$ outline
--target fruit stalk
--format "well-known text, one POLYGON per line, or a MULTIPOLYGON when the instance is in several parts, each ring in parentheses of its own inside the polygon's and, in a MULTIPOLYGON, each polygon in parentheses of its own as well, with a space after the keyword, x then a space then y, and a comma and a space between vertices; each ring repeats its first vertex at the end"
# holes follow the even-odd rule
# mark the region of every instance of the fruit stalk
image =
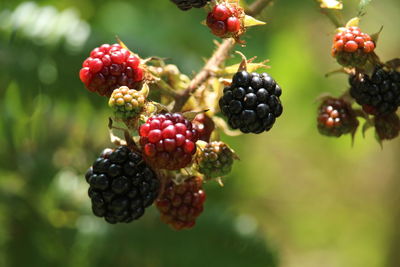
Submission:
MULTIPOLYGON (((212 56, 207 62, 201 71, 195 76, 186 90, 176 97, 176 101, 173 110, 175 112, 180 111, 185 104, 189 98, 207 79, 211 77, 214 71, 226 60, 236 43, 232 38, 223 41, 219 46, 212 56)), ((252 16, 256 16, 260 14, 273 0, 258 0, 252 4, 246 12, 252 16)))

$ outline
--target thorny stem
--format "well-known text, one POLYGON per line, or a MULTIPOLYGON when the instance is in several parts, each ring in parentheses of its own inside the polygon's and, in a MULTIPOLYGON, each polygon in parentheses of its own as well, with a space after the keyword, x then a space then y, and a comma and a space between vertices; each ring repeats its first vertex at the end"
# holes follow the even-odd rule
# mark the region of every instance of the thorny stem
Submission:
MULTIPOLYGON (((223 41, 223 43, 219 45, 218 49, 214 53, 210 59, 208 60, 203 68, 193 79, 186 90, 184 91, 175 98, 176 101, 174 106, 173 111, 180 111, 192 94, 205 82, 209 79, 218 68, 228 57, 236 42, 231 38, 223 41)), ((259 15, 273 0, 258 0, 252 4, 246 12, 248 15, 255 16, 259 15)))

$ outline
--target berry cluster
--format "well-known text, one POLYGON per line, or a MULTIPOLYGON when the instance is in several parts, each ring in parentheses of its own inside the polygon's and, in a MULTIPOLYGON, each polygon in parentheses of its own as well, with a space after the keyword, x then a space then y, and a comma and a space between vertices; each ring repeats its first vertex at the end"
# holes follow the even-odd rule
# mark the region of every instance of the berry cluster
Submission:
POLYGON ((393 113, 395 112, 400 104, 400 73, 393 70, 392 71, 388 71, 378 65, 375 69, 371 77, 369 75, 360 73, 356 75, 351 76, 349 80, 351 86, 350 91, 351 96, 355 99, 357 103, 363 107, 363 110, 369 114, 376 115, 381 115, 393 113))
POLYGON ((208 27, 210 28, 213 34, 219 37, 224 38, 231 37, 235 37, 242 34, 244 26, 243 25, 243 16, 244 18, 243 10, 239 6, 231 4, 226 3, 222 3, 216 5, 210 13, 208 14, 206 22, 208 27))
POLYGON ((123 86, 114 90, 109 100, 109 105, 114 111, 115 116, 119 118, 127 119, 138 116, 143 109, 145 104, 146 96, 141 91, 137 91, 133 89, 129 89, 127 86, 123 86))
POLYGON ((339 28, 340 32, 335 35, 334 42, 332 48, 332 56, 336 58, 339 64, 346 66, 357 66, 361 67, 367 62, 369 54, 373 52, 375 48, 375 43, 368 34, 364 33, 357 27, 351 27, 347 28, 339 28))
POLYGON ((271 129, 277 117, 282 114, 283 108, 279 98, 282 92, 281 89, 274 79, 266 73, 261 74, 255 73, 249 73, 246 71, 239 71, 234 76, 231 86, 225 88, 223 96, 219 102, 220 109, 224 115, 228 117, 228 123, 232 129, 239 129, 244 133, 254 133, 258 134, 271 129))
POLYGON ((89 196, 91 199, 93 213, 97 216, 104 217, 106 221, 113 224, 119 222, 123 222, 128 223, 141 217, 144 213, 146 208, 152 204, 158 195, 159 189, 159 181, 152 169, 143 162, 141 155, 132 151, 127 146, 121 146, 114 150, 106 149, 87 171, 86 175, 86 179, 89 184, 89 196))
POLYGON ((112 94, 113 90, 122 86, 126 86, 131 89, 136 88, 138 84, 144 79, 144 74, 143 70, 140 66, 140 59, 129 51, 118 44, 108 45, 110 44, 103 44, 103 45, 95 49, 90 53, 90 57, 84 61, 79 74, 81 80, 85 85, 87 89, 93 92, 96 92, 101 95, 109 97, 112 94))
POLYGON ((206 178, 217 178, 229 174, 231 170, 233 162, 236 157, 234 153, 225 143, 218 141, 213 141, 215 142, 208 143, 201 151, 200 155, 198 159, 199 172, 205 175, 206 178))
POLYGON ((186 11, 192 8, 200 8, 204 7, 207 3, 211 1, 212 0, 170 0, 175 4, 176 4, 178 8, 184 11, 186 11))
POLYGON ((160 114, 150 117, 145 124, 141 125, 139 132, 140 136, 140 143, 144 150, 144 156, 147 162, 153 166, 160 169, 177 170, 185 167, 192 162, 192 158, 196 151, 196 141, 198 140, 198 136, 197 132, 193 126, 192 122, 186 119, 180 113, 168 113, 164 114, 160 114))
POLYGON ((162 194, 156 202, 156 206, 161 213, 161 220, 172 227, 177 230, 188 228, 192 228, 195 224, 197 217, 202 213, 206 195, 202 188, 202 179, 199 177, 190 177, 180 184, 176 184, 172 181, 169 182, 162 194))
POLYGON ((318 123, 318 129, 320 133, 324 135, 331 136, 339 137, 344 134, 353 133, 355 132, 358 126, 358 121, 355 113, 352 108, 350 103, 345 100, 340 98, 335 98, 329 97, 324 99, 319 108, 317 121, 318 123))

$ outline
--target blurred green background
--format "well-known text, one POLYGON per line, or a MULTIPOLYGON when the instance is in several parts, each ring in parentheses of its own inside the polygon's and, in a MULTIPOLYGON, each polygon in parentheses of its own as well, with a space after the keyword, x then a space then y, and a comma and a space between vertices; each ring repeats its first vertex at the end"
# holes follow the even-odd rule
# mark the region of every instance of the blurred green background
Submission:
MULTIPOLYGON (((375 141, 372 129, 364 138, 358 132, 353 148, 349 136, 338 139, 320 136, 316 129, 316 98, 325 91, 337 96, 347 88, 347 78, 341 74, 325 79, 324 74, 339 67, 330 56, 331 39, 334 28, 318 10, 314 1, 280 0, 261 16, 269 24, 248 31, 245 38, 248 46, 236 48, 250 57, 268 58, 272 67, 269 71, 282 86, 285 111, 270 133, 224 138, 242 157, 221 189, 216 183, 206 184, 208 199, 204 213, 193 230, 176 232, 161 223, 155 209, 151 208, 140 221, 127 225, 111 226, 91 214, 83 174, 102 148, 109 146, 107 120, 110 115, 105 99, 85 90, 78 77, 79 67, 91 49, 103 43, 114 43, 116 34, 132 49, 144 58, 155 55, 167 58, 189 75, 198 70, 214 48, 211 33, 199 23, 206 16, 203 10, 181 12, 167 0, 112 0, 48 0, 38 1, 0 0, 0 266, 165 266, 169 267, 192 266, 373 267, 400 267, 400 140, 384 143, 383 150, 375 141)), ((372 1, 361 23, 364 32, 374 33, 384 26, 376 51, 384 61, 399 56, 400 30, 400 2, 396 0, 372 1)), ((343 16, 346 20, 356 15, 357 0, 345 1, 343 16)))

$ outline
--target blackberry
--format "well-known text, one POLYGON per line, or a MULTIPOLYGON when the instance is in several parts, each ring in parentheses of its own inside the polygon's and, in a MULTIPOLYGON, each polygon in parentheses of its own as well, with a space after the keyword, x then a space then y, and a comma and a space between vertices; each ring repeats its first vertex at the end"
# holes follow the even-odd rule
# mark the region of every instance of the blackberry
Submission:
POLYGON ((147 92, 137 91, 133 89, 129 89, 126 85, 114 90, 109 100, 109 105, 114 111, 116 117, 119 118, 127 119, 135 117, 144 109, 145 103, 148 91, 147 92))
POLYGON ((375 119, 375 130, 379 140, 390 140, 395 138, 399 135, 400 129, 400 120, 396 113, 391 113, 391 114, 375 116, 374 121, 375 119))
POLYGON ((190 177, 182 183, 178 185, 171 180, 169 182, 166 186, 164 191, 156 202, 156 206, 161 214, 161 220, 176 230, 192 228, 195 224, 197 218, 203 211, 203 205, 206 199, 206 195, 202 188, 202 179, 199 177, 190 177))
POLYGON ((400 73, 394 70, 388 71, 380 67, 376 67, 371 77, 366 74, 359 74, 351 76, 349 80, 351 86, 350 91, 351 96, 355 99, 358 104, 362 106, 364 111, 373 115, 381 115, 393 113, 395 112, 400 104, 400 73))
POLYGON ((317 120, 318 124, 318 130, 322 135, 339 137, 344 134, 350 133, 354 133, 357 128, 359 123, 353 110, 350 103, 341 98, 337 99, 338 98, 327 97, 329 98, 324 99, 318 109, 318 116, 317 120))
POLYGON ((92 203, 92 210, 95 215, 99 217, 104 217, 107 222, 113 224, 120 222, 128 223, 141 217, 144 213, 146 208, 150 206, 158 196, 159 188, 159 181, 156 175, 150 167, 144 163, 140 154, 132 151, 127 146, 121 146, 114 150, 108 149, 104 151, 88 170, 85 177, 90 186, 88 193, 92 203))
POLYGON ((255 73, 249 73, 246 71, 239 71, 234 76, 231 86, 224 89, 223 97, 219 101, 219 105, 222 112, 228 119, 228 123, 232 129, 239 129, 244 133, 254 133, 258 134, 271 129, 276 119, 282 114, 283 108, 279 98, 282 92, 281 89, 274 79, 266 73, 261 74, 255 73))
POLYGON ((215 5, 213 9, 208 15, 206 21, 207 26, 211 29, 212 33, 217 36, 223 38, 235 37, 236 38, 240 35, 245 31, 244 26, 244 12, 242 8, 234 3, 229 3, 226 2, 215 5))
POLYGON ((237 157, 232 149, 231 149, 224 143, 219 141, 215 141, 205 145, 205 147, 201 149, 201 152, 198 158, 198 164, 199 172, 205 175, 206 178, 208 179, 221 177, 230 173, 233 163, 233 162, 237 157))
POLYGON ((192 123, 198 134, 198 139, 207 142, 209 142, 211 135, 215 128, 215 125, 213 121, 210 117, 203 113, 197 115, 194 119, 192 123))
POLYGON ((90 53, 90 57, 84 61, 79 74, 81 80, 89 91, 96 92, 100 95, 110 97, 114 89, 118 88, 122 86, 126 86, 131 89, 137 88, 144 78, 144 72, 140 65, 140 59, 128 50, 117 44, 110 45, 108 44, 103 44, 103 45, 95 49, 90 53))
POLYGON ((144 151, 144 157, 147 162, 156 168, 172 170, 176 170, 185 167, 191 163, 192 158, 196 151, 196 141, 198 140, 198 136, 197 132, 190 121, 184 118, 182 114, 178 113, 167 113, 152 116, 139 128, 140 143, 144 151))
POLYGON ((339 64, 346 67, 349 66, 357 67, 362 67, 368 61, 369 55, 373 52, 375 48, 375 44, 371 37, 367 34, 362 32, 358 27, 350 27, 348 28, 339 28, 340 32, 336 34, 334 38, 334 42, 332 48, 332 56, 336 58, 339 64))
POLYGON ((190 10, 192 8, 200 8, 204 7, 207 3, 211 1, 212 0, 170 0, 175 4, 176 4, 178 8, 184 11, 190 10))

